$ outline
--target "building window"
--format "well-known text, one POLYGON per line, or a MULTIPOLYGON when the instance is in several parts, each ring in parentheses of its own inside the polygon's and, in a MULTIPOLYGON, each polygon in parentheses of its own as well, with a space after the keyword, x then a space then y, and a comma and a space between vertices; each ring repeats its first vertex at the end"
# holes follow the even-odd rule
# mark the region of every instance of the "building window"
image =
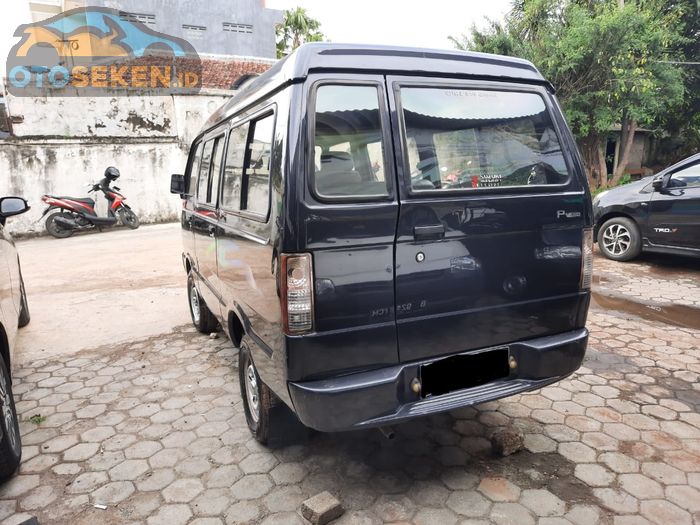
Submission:
POLYGON ((191 25, 187 24, 183 24, 182 27, 184 31, 188 38, 193 39, 203 38, 203 36, 207 29, 205 26, 191 25))
POLYGON ((253 26, 248 24, 231 23, 227 22, 223 22, 223 29, 225 32, 246 33, 251 34, 253 31, 253 26))
POLYGON ((156 17, 155 14, 147 14, 127 12, 120 11, 119 14, 121 20, 131 22, 140 22, 149 25, 155 25, 156 21, 156 17))

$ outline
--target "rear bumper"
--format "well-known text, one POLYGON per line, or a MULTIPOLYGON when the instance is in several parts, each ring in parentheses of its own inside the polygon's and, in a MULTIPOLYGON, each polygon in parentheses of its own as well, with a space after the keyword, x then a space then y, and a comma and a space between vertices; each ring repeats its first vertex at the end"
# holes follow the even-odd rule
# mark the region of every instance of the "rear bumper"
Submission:
POLYGON ((508 344, 510 354, 519 362, 517 368, 507 377, 477 387, 461 390, 438 396, 423 398, 410 390, 410 382, 419 375, 421 366, 437 359, 433 359, 387 367, 360 373, 314 381, 288 383, 290 395, 297 415, 305 425, 320 431, 329 432, 373 427, 391 424, 415 417, 447 411, 462 407, 481 403, 540 388, 566 377, 579 368, 584 357, 589 332, 584 328, 564 333, 508 344))

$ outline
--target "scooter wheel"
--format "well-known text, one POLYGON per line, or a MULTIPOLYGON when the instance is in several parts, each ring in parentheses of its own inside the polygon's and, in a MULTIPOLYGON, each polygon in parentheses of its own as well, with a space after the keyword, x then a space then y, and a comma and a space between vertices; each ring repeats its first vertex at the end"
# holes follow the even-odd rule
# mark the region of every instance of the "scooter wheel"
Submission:
POLYGON ((123 225, 131 229, 137 229, 140 225, 140 221, 137 215, 130 209, 126 208, 121 208, 118 212, 119 217, 123 225))
POLYGON ((62 212, 55 212, 48 216, 46 220, 46 228, 48 233, 52 236, 60 239, 69 237, 73 234, 74 230, 71 228, 67 228, 55 222, 58 217, 67 217, 67 215, 62 212))

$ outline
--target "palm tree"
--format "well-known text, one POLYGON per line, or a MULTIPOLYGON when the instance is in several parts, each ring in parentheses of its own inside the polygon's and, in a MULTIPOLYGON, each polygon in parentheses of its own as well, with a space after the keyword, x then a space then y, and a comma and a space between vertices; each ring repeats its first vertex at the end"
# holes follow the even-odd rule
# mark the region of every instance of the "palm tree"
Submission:
POLYGON ((277 54, 278 58, 284 57, 305 42, 315 42, 324 40, 324 36, 320 31, 320 22, 309 16, 304 8, 298 7, 291 10, 285 10, 284 15, 284 22, 277 26, 277 54))

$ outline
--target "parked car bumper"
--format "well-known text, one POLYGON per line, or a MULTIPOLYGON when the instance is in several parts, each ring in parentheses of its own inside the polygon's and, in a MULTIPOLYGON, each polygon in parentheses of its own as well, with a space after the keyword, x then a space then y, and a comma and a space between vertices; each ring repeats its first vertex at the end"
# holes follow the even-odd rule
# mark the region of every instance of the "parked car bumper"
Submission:
POLYGON ((508 344, 509 355, 515 358, 517 366, 507 377, 479 386, 430 397, 424 397, 411 391, 411 382, 420 376, 421 367, 437 360, 433 359, 387 367, 370 371, 314 381, 288 383, 290 395, 297 415, 305 425, 320 431, 329 432, 375 427, 397 423, 415 417, 448 411, 497 399, 540 388, 563 379, 579 368, 584 357, 588 338, 588 330, 584 328, 569 332, 508 344))

